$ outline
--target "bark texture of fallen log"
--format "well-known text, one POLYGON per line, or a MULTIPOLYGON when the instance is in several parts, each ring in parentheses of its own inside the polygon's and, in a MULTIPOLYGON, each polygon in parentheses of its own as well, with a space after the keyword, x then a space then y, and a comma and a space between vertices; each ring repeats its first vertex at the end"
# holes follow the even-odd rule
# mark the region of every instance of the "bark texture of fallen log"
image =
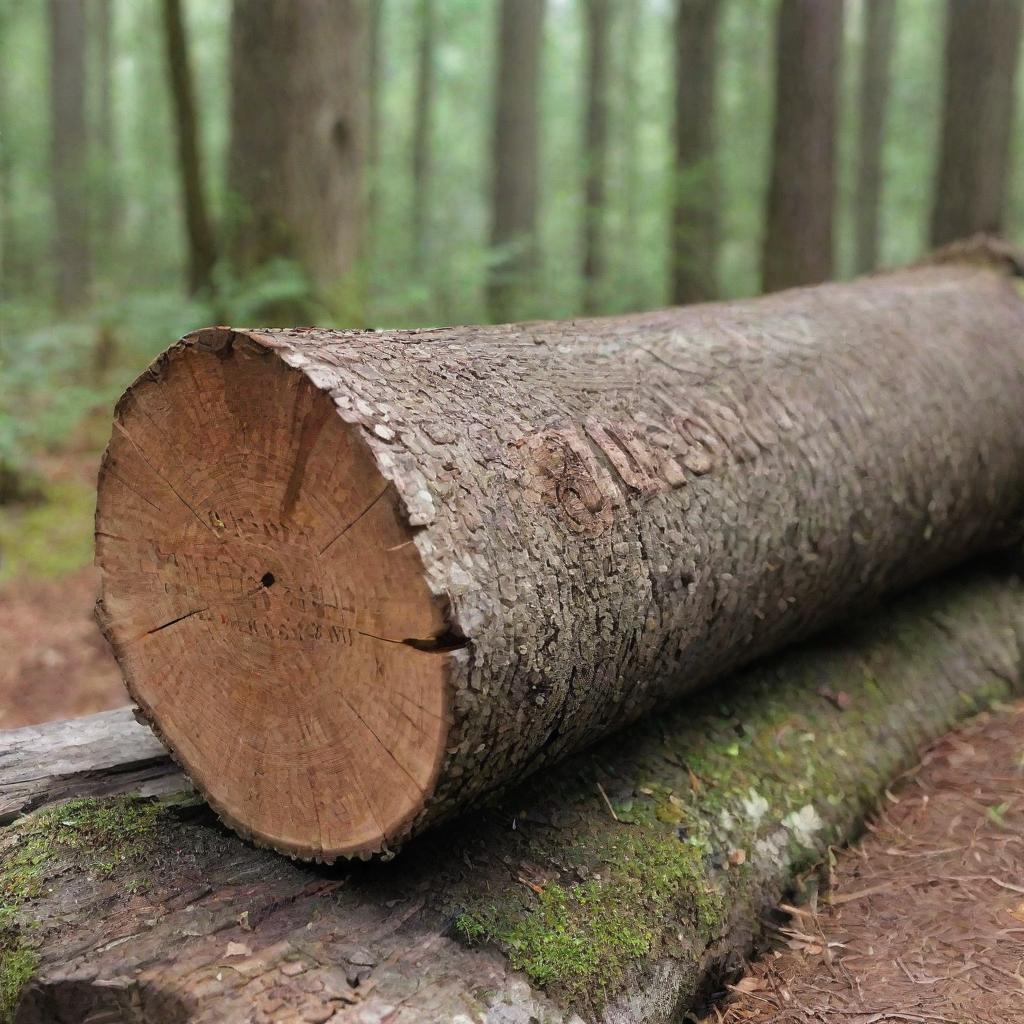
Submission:
MULTIPOLYGON (((1024 641, 1024 588, 1016 578, 995 570, 966 572, 890 603, 876 614, 749 671, 713 692, 697 696, 566 762, 453 825, 418 839, 399 860, 331 868, 297 864, 247 845, 221 827, 203 803, 106 796, 42 807, 0 833, 0 985, 18 1024, 129 1020, 151 1024, 283 1024, 318 1021, 405 1024, 427 1021, 506 1022, 592 1020, 661 1024, 680 1020, 748 953, 763 916, 801 873, 845 839, 919 747, 969 712, 1021 690, 1024 641)), ((96 792, 107 793, 122 749, 129 769, 143 761, 156 773, 155 746, 128 716, 117 713, 89 719, 93 743, 75 748, 72 728, 57 726, 47 749, 59 759, 61 779, 94 777, 96 792)), ((24 785, 22 755, 50 729, 0 733, 0 799, 24 785)), ((38 792, 62 793, 63 782, 38 792)))
POLYGON ((1024 304, 1003 260, 993 255, 743 301, 600 320, 406 332, 204 329, 167 350, 121 399, 100 479, 96 546, 104 583, 99 615, 136 701, 221 817, 245 835, 299 857, 321 860, 383 851, 494 790, 578 749, 652 707, 1021 530, 1024 507, 1024 304))

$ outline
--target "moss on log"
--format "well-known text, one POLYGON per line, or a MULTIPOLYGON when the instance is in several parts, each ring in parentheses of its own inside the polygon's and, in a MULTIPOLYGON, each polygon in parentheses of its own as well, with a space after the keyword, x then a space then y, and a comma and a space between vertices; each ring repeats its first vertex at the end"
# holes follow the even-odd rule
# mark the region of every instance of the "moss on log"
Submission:
MULTIPOLYGON (((687 701, 558 766, 472 815, 418 841, 397 861, 330 868, 296 864, 238 841, 198 800, 156 801, 123 796, 45 806, 6 829, 0 848, 0 889, 4 901, 1 985, 21 988, 15 1018, 19 1024, 84 1020, 90 1012, 156 1024, 411 1021, 461 1019, 476 1021, 674 1021, 701 1000, 751 950, 764 912, 834 844, 847 840, 895 775, 914 761, 918 747, 962 717, 1020 689, 1024 640, 1024 586, 1007 572, 975 569, 888 604, 876 614, 748 671, 721 690, 687 701)), ((111 743, 141 727, 120 723, 111 743)), ((0 747, 0 797, 7 786, 0 747)), ((100 771, 97 791, 110 791, 100 771)))

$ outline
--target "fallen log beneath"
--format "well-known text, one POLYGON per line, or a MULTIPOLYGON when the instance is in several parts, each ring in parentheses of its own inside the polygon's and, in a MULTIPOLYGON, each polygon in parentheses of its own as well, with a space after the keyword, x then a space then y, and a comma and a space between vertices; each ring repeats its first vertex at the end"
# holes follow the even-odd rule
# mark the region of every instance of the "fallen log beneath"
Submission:
MULTIPOLYGON (((0 840, 0 992, 9 993, 17 1024, 129 1020, 151 1024, 276 1024, 318 1021, 405 1024, 434 1020, 513 1022, 597 1019, 634 1024, 679 1021, 749 952, 763 915, 828 846, 845 840, 898 772, 913 763, 918 747, 968 713, 1021 690, 1024 643, 1024 585, 1005 573, 977 571, 942 581, 834 634, 748 671, 714 693, 697 696, 561 765, 482 810, 419 840, 397 861, 330 868, 300 865, 247 845, 220 827, 206 805, 120 797, 75 801, 40 810, 6 829, 0 840)), ((93 735, 106 726, 112 750, 124 745, 129 771, 152 758, 156 744, 122 714, 95 717, 93 735)), ((72 751, 67 727, 53 727, 64 739, 60 785, 95 770, 99 743, 72 751)), ((0 800, 25 783, 4 773, 8 749, 24 747, 25 732, 0 735, 0 800)), ((116 757, 94 775, 98 792, 107 792, 116 757)))
POLYGON ((407 332, 203 330, 165 352, 120 401, 98 488, 97 557, 104 581, 99 614, 135 700, 224 821, 255 840, 300 857, 321 860, 378 852, 709 679, 819 628, 837 616, 1020 532, 1024 501, 1024 304, 1000 257, 983 257, 751 300, 592 321, 407 332))

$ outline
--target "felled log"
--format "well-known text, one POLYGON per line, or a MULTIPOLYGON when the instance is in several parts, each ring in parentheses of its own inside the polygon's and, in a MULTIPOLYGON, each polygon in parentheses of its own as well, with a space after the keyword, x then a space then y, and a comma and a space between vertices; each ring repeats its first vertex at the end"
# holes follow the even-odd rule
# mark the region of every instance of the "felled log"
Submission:
POLYGON ((67 724, 0 734, 0 798, 11 811, 21 802, 38 808, 0 835, 0 993, 9 993, 17 1024, 142 1020, 150 1024, 286 1024, 331 1020, 332 1024, 417 1024, 424 1021, 509 1022, 591 1020, 659 1024, 681 1020, 731 977, 779 897, 833 845, 851 836, 862 816, 923 744, 962 716, 1021 690, 1024 679, 1024 586, 1004 572, 968 572, 891 603, 873 616, 779 657, 573 758, 461 821, 419 839, 396 861, 329 868, 297 864, 244 843, 221 827, 203 803, 114 797, 48 805, 49 795, 111 793, 142 772, 142 787, 183 781, 154 738, 120 711, 86 720, 87 743, 67 724), (50 761, 37 760, 36 776, 56 775, 26 791, 26 751, 44 746, 50 761))
POLYGON ((97 556, 103 579, 99 616, 136 702, 220 816, 244 835, 299 857, 324 860, 389 850, 423 828, 715 676, 809 633, 836 617, 1020 532, 1024 502, 1024 308, 1005 259, 981 256, 752 300, 589 321, 404 332, 203 329, 166 351, 120 400, 98 487, 97 556))

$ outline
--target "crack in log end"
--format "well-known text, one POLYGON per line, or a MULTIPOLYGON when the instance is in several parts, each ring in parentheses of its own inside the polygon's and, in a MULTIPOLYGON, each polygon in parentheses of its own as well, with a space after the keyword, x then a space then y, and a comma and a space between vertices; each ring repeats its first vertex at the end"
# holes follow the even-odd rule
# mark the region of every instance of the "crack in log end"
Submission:
POLYGON ((448 652, 464 648, 469 644, 467 638, 453 631, 449 630, 439 635, 426 638, 408 638, 401 642, 419 651, 440 652, 448 652))
POLYGON ((100 476, 97 531, 118 538, 99 547, 105 626, 133 698, 220 816, 248 837, 294 856, 325 861, 382 852, 402 841, 433 791, 452 725, 449 654, 468 642, 450 631, 447 600, 433 596, 398 492, 382 474, 360 429, 343 422, 331 397, 278 355, 240 332, 206 332, 169 351, 159 380, 141 378, 112 435, 105 473, 100 476))

